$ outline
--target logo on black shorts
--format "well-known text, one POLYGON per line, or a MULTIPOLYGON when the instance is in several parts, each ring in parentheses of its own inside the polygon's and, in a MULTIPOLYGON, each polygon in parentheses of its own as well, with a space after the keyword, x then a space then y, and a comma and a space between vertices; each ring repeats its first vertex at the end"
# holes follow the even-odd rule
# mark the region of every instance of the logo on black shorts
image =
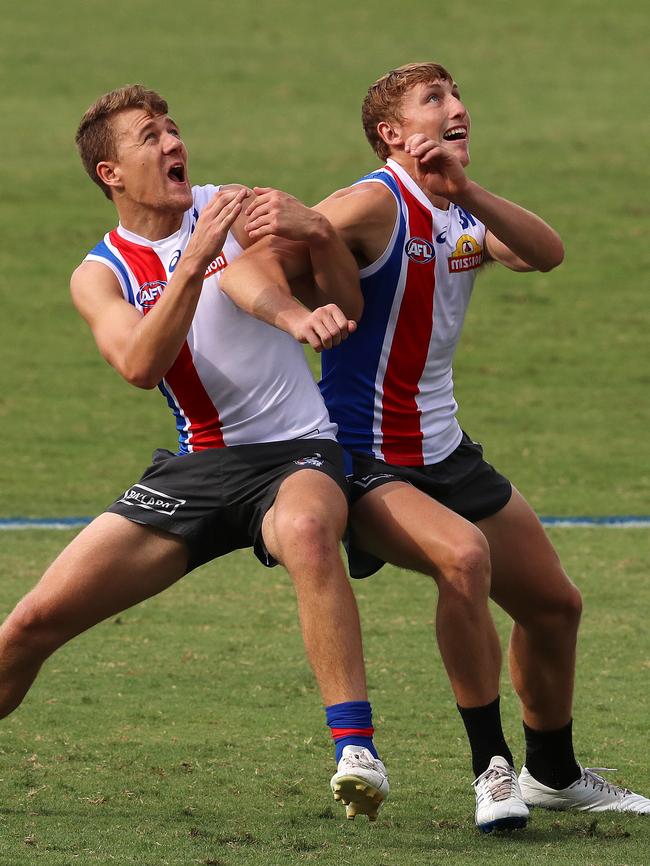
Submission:
POLYGON ((186 500, 176 498, 169 495, 140 484, 136 484, 127 489, 119 501, 128 504, 135 505, 145 509, 154 511, 171 517, 181 505, 185 504, 186 500))
POLYGON ((324 464, 324 459, 320 453, 315 453, 315 454, 298 459, 294 461, 295 465, 302 466, 315 466, 320 467, 324 464))
POLYGON ((397 481, 402 480, 390 473, 377 473, 375 474, 371 474, 356 478, 352 475, 354 485, 367 489, 377 481, 385 479, 389 479, 392 481, 397 481))

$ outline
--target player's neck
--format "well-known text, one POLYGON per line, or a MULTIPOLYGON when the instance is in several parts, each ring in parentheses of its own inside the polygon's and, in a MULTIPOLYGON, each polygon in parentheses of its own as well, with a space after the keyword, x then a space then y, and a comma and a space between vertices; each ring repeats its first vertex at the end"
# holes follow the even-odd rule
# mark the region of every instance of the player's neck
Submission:
POLYGON ((129 202, 121 202, 116 204, 121 226, 132 233, 151 241, 156 241, 169 237, 181 228, 184 212, 180 212, 136 206, 129 202))
POLYGON ((447 210, 450 204, 449 200, 443 197, 432 194, 418 181, 415 165, 415 160, 402 152, 394 152, 390 154, 390 159, 399 164, 410 176, 433 206, 441 210, 447 210))

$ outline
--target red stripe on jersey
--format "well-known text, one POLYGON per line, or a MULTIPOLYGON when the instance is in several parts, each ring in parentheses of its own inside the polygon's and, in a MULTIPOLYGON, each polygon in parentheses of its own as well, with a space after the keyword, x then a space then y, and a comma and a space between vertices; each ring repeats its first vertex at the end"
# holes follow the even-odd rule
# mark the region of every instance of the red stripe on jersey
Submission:
MULTIPOLYGON (((189 443, 193 451, 225 446, 218 412, 204 387, 194 364, 190 348, 185 340, 175 361, 165 376, 165 380, 170 386, 180 405, 183 414, 189 422, 189 443)), ((167 274, 159 257, 152 248, 134 243, 123 238, 115 230, 110 233, 111 243, 119 250, 134 274, 141 289, 144 284, 159 281, 167 282, 167 274)), ((152 308, 144 307, 144 315, 152 308)))
MULTIPOLYGON (((382 416, 382 451, 385 461, 398 465, 424 465, 422 449, 423 436, 420 424, 421 413, 415 400, 419 392, 419 382, 425 367, 433 324, 433 302, 435 286, 435 257, 428 262, 416 262, 407 257, 407 271, 404 292, 399 311, 383 383, 382 416)), ((409 221, 409 238, 421 238, 429 242, 434 250, 432 215, 402 183, 396 173, 388 169, 398 183, 403 200, 407 206, 409 221)))

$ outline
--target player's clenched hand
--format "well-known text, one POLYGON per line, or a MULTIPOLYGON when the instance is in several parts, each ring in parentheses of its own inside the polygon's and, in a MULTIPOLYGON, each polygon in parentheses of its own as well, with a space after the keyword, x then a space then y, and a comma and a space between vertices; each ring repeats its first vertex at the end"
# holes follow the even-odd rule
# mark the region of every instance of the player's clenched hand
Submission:
POLYGON ((464 192, 469 182, 462 164, 457 156, 441 142, 432 139, 421 133, 416 133, 408 138, 405 143, 405 152, 416 159, 416 181, 432 194, 442 196, 452 201, 464 192))
POLYGON ((318 308, 304 316, 292 329, 292 334, 300 343, 308 343, 317 353, 340 344, 347 336, 355 331, 357 326, 355 321, 349 320, 336 304, 329 304, 318 308))
POLYGON ((244 228, 253 242, 265 236, 274 235, 296 241, 312 242, 327 235, 328 224, 325 217, 309 208, 292 196, 276 189, 265 187, 254 187, 256 198, 245 211, 247 218, 244 228))
POLYGON ((196 224, 195 230, 183 256, 185 263, 195 262, 198 271, 204 272, 207 267, 222 250, 229 230, 241 211, 242 203, 251 192, 246 188, 224 190, 217 192, 208 204, 202 211, 196 224))

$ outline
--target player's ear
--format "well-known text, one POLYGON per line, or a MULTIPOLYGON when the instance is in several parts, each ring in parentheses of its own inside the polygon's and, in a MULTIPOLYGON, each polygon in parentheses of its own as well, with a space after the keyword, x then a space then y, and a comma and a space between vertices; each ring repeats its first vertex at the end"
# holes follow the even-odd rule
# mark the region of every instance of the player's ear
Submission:
POLYGON ((102 161, 97 164, 95 171, 98 177, 105 186, 112 188, 116 188, 121 186, 120 172, 117 163, 110 161, 102 161))
POLYGON ((377 131, 380 137, 389 147, 393 147, 403 145, 404 141, 402 137, 401 129, 396 125, 392 124, 387 121, 381 121, 377 127, 377 131))

